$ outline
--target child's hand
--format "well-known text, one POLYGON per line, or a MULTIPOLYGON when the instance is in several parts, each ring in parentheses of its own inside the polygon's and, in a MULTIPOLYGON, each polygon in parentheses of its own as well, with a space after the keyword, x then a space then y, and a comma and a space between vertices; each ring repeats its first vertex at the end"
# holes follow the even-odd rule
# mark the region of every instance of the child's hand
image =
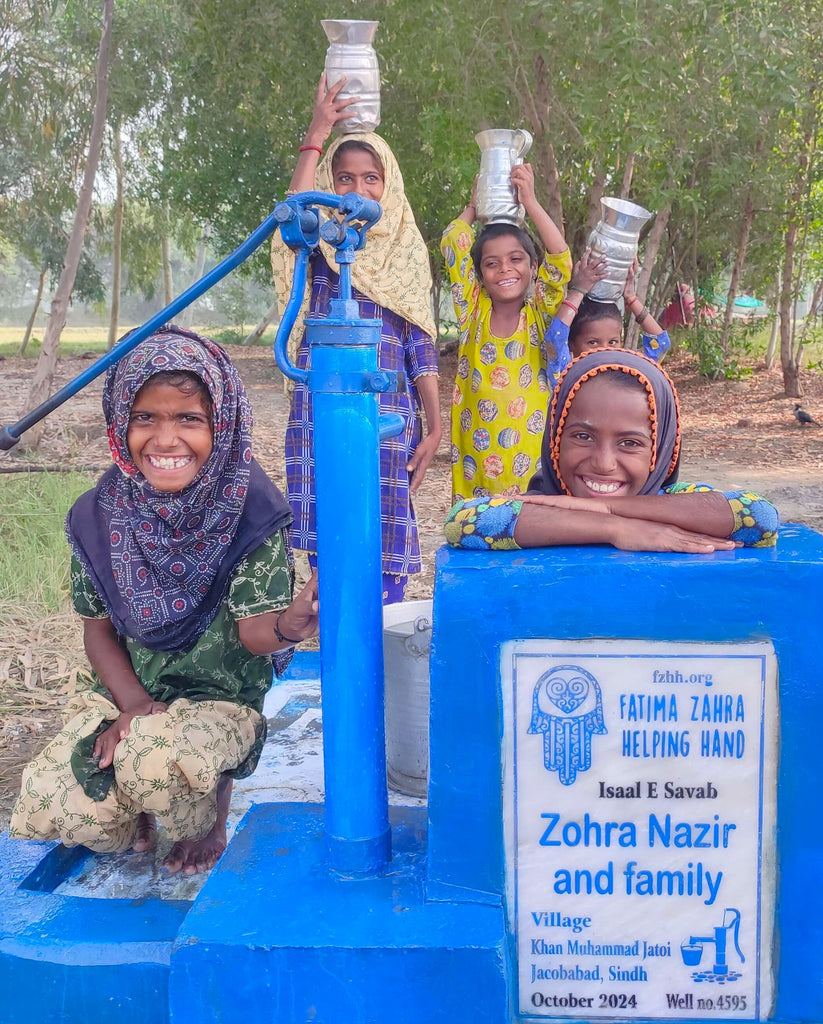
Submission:
POLYGON ((278 627, 284 636, 300 641, 316 636, 319 631, 318 577, 315 569, 304 587, 294 598, 290 606, 278 615, 278 627))
POLYGON ((428 468, 439 446, 442 435, 430 433, 420 441, 406 467, 411 476, 409 487, 411 495, 414 496, 422 483, 428 468))
POLYGON ((636 255, 628 272, 625 285, 623 291, 623 297, 627 300, 636 297, 636 279, 639 269, 639 262, 636 255))
POLYGON ((533 167, 529 164, 523 164, 515 165, 512 169, 510 178, 518 203, 522 204, 527 210, 537 202, 535 192, 533 167))
POLYGON ((326 89, 326 77, 324 72, 320 79, 311 123, 306 134, 306 142, 310 144, 323 145, 329 137, 335 125, 349 115, 348 107, 357 102, 361 97, 337 98, 347 80, 344 76, 330 88, 326 89))
POLYGON ((702 533, 689 531, 669 524, 613 515, 612 520, 614 531, 612 542, 615 547, 625 550, 661 552, 709 553, 720 550, 734 550, 738 545, 735 541, 725 538, 713 537, 702 533))
POLYGON ((609 271, 608 262, 603 254, 593 254, 590 247, 575 265, 572 274, 568 290, 576 290, 585 295, 601 280, 607 276, 609 271))
POLYGON ((97 740, 93 749, 93 756, 98 758, 98 768, 105 768, 112 764, 116 747, 118 743, 129 735, 132 721, 134 717, 161 713, 166 711, 168 707, 165 703, 148 700, 145 705, 136 710, 122 711, 116 720, 97 740))

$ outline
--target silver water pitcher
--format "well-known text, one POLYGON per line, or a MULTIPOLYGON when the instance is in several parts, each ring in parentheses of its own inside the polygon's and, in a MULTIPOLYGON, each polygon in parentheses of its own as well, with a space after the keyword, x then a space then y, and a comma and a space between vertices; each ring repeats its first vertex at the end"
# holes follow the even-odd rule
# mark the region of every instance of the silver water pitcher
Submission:
POLYGON ((601 199, 602 217, 590 234, 587 244, 594 255, 603 255, 608 263, 608 274, 588 292, 588 297, 599 302, 616 302, 622 297, 629 270, 637 253, 640 232, 653 213, 625 199, 605 197, 601 199))
POLYGON ((378 59, 372 43, 379 22, 358 20, 322 20, 321 24, 330 44, 326 52, 325 63, 326 84, 329 88, 345 76, 347 81, 337 98, 361 97, 358 102, 347 108, 349 115, 335 126, 341 133, 372 132, 380 125, 380 73, 378 59))
POLYGON ((512 167, 522 163, 533 142, 531 134, 523 129, 490 129, 476 134, 475 139, 481 151, 480 169, 476 189, 476 212, 478 220, 484 224, 501 221, 520 225, 524 222, 525 214, 523 206, 518 203, 511 181, 512 167))

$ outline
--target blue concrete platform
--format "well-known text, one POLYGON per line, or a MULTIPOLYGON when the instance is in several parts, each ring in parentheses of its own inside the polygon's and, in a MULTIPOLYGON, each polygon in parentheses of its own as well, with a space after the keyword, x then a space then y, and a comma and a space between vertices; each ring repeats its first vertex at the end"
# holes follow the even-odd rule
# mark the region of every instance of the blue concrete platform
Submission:
POLYGON ((386 876, 369 880, 341 879, 328 875, 320 805, 260 805, 249 812, 217 868, 213 871, 179 933, 172 958, 170 989, 174 1024, 200 1024, 207 1019, 231 1024, 260 1019, 286 1024, 342 1020, 354 1024, 478 1024, 479 1020, 500 1024, 508 1019, 504 973, 504 928, 502 908, 423 902, 426 844, 425 809, 396 807, 391 810, 393 857, 386 876))
POLYGON ((153 899, 135 903, 129 900, 79 899, 57 895, 52 891, 89 853, 84 849, 67 850, 59 844, 17 842, 4 835, 0 840, 0 1018, 3 1024, 37 1024, 108 1019, 149 1024, 165 1024, 168 1020, 168 979, 172 945, 191 904, 153 899))
POLYGON ((777 806, 778 885, 775 928, 776 1008, 770 1020, 819 1024, 823 1021, 823 886, 819 883, 823 856, 823 818, 819 811, 823 766, 823 698, 821 694, 820 640, 823 617, 823 536, 803 526, 783 524, 777 547, 699 555, 634 553, 599 547, 476 553, 443 548, 437 554, 431 677, 428 899, 501 903, 505 896, 504 848, 501 839, 503 772, 498 753, 504 731, 499 662, 505 641, 537 639, 638 638, 663 641, 730 642, 770 639, 779 664, 780 743, 777 806))

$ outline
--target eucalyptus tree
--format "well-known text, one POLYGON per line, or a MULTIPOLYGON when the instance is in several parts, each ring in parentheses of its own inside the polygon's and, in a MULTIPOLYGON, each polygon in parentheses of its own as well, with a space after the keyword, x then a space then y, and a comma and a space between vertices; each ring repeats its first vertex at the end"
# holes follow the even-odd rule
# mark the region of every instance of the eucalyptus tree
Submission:
MULTIPOLYGON (((77 200, 77 170, 87 143, 89 95, 83 57, 87 19, 80 5, 74 10, 83 18, 81 31, 75 31, 70 14, 58 3, 28 3, 23 0, 0 0, 0 135, 3 139, 0 161, 0 228, 21 254, 37 268, 43 287, 48 277, 55 286, 61 273, 68 235, 66 216, 74 210, 77 200)), ((78 296, 85 299, 101 298, 102 284, 87 247, 80 254, 76 286, 78 296)), ((37 313, 38 296, 30 322, 37 313)))
MULTIPOLYGON (((51 310, 31 388, 23 412, 31 411, 48 397, 56 363, 60 335, 65 324, 66 314, 82 252, 83 241, 91 210, 93 188, 105 131, 108 94, 108 71, 111 41, 114 0, 103 0, 102 21, 95 67, 94 103, 84 167, 73 224, 68 240, 61 275, 51 303, 51 310)), ((29 443, 36 447, 42 434, 42 424, 32 428, 29 443)))

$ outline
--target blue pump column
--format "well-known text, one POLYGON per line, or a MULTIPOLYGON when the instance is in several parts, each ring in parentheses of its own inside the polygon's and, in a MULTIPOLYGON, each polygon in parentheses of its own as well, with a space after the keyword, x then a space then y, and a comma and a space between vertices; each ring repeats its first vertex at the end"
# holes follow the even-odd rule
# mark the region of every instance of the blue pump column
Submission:
POLYGON ((275 209, 285 241, 298 253, 292 293, 275 342, 277 363, 285 374, 306 384, 312 398, 320 599, 321 679, 324 716, 325 829, 330 868, 344 875, 378 875, 391 856, 385 757, 382 634, 382 555, 379 474, 379 439, 404 429, 400 416, 380 417, 376 393, 398 390, 398 374, 377 370, 381 321, 360 319, 358 303, 351 298, 351 262, 365 241, 365 230, 381 216, 380 206, 353 193, 344 198, 304 192, 275 209), (337 249, 341 297, 331 303, 329 318, 306 320, 310 370, 297 370, 288 359, 286 343, 304 292, 309 251, 320 235, 337 249), (338 208, 344 216, 342 221, 328 220, 319 230, 316 210, 305 207, 317 203, 338 208))
POLYGON ((334 301, 329 319, 306 321, 311 357, 310 387, 313 401, 321 632, 321 676, 324 723, 325 827, 331 867, 343 873, 373 874, 391 858, 385 756, 382 639, 382 578, 377 395, 345 388, 357 386, 358 375, 365 384, 377 371, 377 347, 380 337, 380 321, 358 319, 357 302, 334 301), (334 573, 322 569, 334 565, 334 573))

